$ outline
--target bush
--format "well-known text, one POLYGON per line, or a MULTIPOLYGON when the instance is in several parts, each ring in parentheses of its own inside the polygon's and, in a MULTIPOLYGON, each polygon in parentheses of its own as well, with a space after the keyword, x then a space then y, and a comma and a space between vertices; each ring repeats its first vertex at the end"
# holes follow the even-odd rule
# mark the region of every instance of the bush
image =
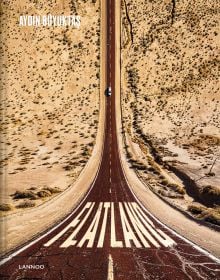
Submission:
POLYGON ((188 206, 188 210, 193 214, 197 216, 200 220, 204 220, 205 221, 213 224, 220 225, 220 207, 212 208, 207 208, 203 206, 194 204, 192 204, 188 206))
POLYGON ((34 200, 38 198, 37 196, 34 192, 30 191, 17 191, 12 195, 13 197, 13 199, 22 199, 26 198, 34 200))
POLYGON ((214 209, 213 211, 209 211, 206 213, 205 214, 203 218, 204 220, 213 224, 220 225, 220 209, 216 210, 218 209, 214 209))
POLYGON ((155 172, 155 168, 151 166, 149 168, 148 166, 148 171, 153 172, 155 172))
POLYGON ((212 185, 208 185, 201 187, 200 192, 202 194, 207 194, 220 197, 220 189, 218 187, 210 186, 212 185))
POLYGON ((17 206, 15 207, 18 208, 30 208, 35 206, 35 203, 31 201, 25 201, 21 203, 17 206))
POLYGON ((43 186, 43 190, 49 191, 51 194, 60 193, 61 192, 60 188, 56 187, 46 187, 48 186, 44 187, 43 186))
POLYGON ((188 206, 188 210, 193 214, 195 215, 199 215, 199 214, 203 213, 203 212, 206 208, 202 206, 198 205, 196 205, 192 204, 188 206))
POLYGON ((172 189, 174 191, 180 194, 185 194, 185 189, 184 189, 180 186, 176 184, 170 183, 166 186, 172 189))
POLYGON ((48 190, 41 190, 37 192, 37 195, 41 198, 48 197, 52 195, 52 193, 48 190))
POLYGON ((13 207, 9 204, 5 203, 1 203, 3 204, 0 204, 0 211, 9 211, 13 209, 13 207))
POLYGON ((160 182, 163 186, 167 186, 169 183, 166 179, 162 179, 160 182))

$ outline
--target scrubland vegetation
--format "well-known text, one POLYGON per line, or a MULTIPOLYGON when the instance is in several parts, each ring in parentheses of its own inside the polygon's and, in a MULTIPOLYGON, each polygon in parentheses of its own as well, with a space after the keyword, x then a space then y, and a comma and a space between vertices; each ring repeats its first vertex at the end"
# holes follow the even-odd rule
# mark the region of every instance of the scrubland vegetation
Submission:
POLYGON ((219 46, 219 36, 218 25, 219 11, 217 2, 213 2, 200 0, 195 3, 187 1, 138 1, 123 0, 122 5, 122 102, 123 130, 125 149, 130 165, 149 188, 169 202, 201 219, 214 223, 219 225, 220 185, 220 148, 219 73, 220 65, 217 50, 219 46), (197 215, 193 210, 194 204, 205 210, 197 215))
POLYGON ((90 157, 95 143, 99 116, 99 91, 100 83, 99 79, 100 47, 100 9, 98 1, 28 1, 2 1, 1 6, 1 71, 1 101, 0 105, 1 117, 0 128, 1 132, 0 161, 1 182, 4 182, 0 211, 7 212, 21 208, 33 207, 61 192, 74 183, 90 157), (20 14, 60 14, 60 11, 68 15, 78 14, 82 17, 80 29, 69 27, 19 27, 18 20, 20 14))

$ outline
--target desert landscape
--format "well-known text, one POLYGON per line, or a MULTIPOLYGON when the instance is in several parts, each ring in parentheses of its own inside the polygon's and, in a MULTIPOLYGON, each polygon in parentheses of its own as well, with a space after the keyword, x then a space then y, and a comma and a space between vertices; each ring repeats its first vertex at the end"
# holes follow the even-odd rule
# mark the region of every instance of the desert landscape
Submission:
MULTIPOLYGON (((144 184, 164 200, 198 219, 203 220, 219 225, 220 215, 219 209, 220 199, 220 154, 219 91, 218 28, 219 4, 203 0, 195 4, 186 2, 162 1, 161 3, 123 0, 121 16, 122 79, 121 84, 122 113, 124 149, 130 165, 144 184)), ((1 191, 0 214, 5 216, 30 209, 48 201, 71 186, 79 176, 91 155, 95 143, 99 118, 100 100, 100 5, 99 1, 74 1, 66 2, 57 0, 46 3, 39 1, 15 1, 10 5, 4 0, 1 6, 1 102, 1 140, 0 179, 4 186, 1 191), (81 25, 79 29, 68 27, 19 27, 18 22, 20 13, 43 15, 48 13, 59 14, 68 14, 81 15, 81 25)))
POLYGON ((38 0, 3 1, 0 9, 1 23, 1 120, 0 171, 1 179, 0 222, 0 279, 45 279, 50 280, 69 279, 220 279, 220 249, 219 238, 220 212, 219 159, 220 153, 218 61, 218 5, 202 0, 194 4, 187 1, 99 0, 50 0, 45 2, 38 0), (80 28, 60 25, 68 19, 80 17, 80 28), (20 26, 21 14, 26 14, 22 20, 36 21, 37 27, 20 26), (58 22, 56 26, 44 24, 47 19, 58 22))
POLYGON ((134 169, 144 184, 165 201, 198 220, 202 220, 216 225, 220 225, 220 115, 219 104, 220 100, 219 87, 219 72, 220 68, 219 57, 219 3, 211 1, 202 0, 194 2, 184 1, 138 1, 122 0, 122 10, 121 45, 122 49, 121 90, 124 145, 130 167, 134 169))
POLYGON ((1 114, 1 155, 0 164, 1 176, 0 180, 3 184, 1 190, 0 213, 4 216, 27 210, 46 202, 65 190, 77 179, 90 157, 95 143, 98 124, 100 102, 99 98, 100 84, 99 76, 100 50, 100 10, 99 1, 65 1, 61 0, 51 1, 26 1, 1 1, 1 79, 1 102, 0 106, 1 114), (56 15, 81 15, 81 24, 79 30, 72 27, 19 27, 18 21, 21 14, 27 14, 44 15, 50 13, 56 15))

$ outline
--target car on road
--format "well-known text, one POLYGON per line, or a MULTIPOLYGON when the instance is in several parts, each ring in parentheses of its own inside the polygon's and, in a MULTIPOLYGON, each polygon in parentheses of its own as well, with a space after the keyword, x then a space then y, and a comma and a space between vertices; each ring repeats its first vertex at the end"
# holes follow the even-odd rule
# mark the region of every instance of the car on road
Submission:
POLYGON ((110 85, 106 90, 106 94, 107 96, 111 96, 112 92, 110 85))

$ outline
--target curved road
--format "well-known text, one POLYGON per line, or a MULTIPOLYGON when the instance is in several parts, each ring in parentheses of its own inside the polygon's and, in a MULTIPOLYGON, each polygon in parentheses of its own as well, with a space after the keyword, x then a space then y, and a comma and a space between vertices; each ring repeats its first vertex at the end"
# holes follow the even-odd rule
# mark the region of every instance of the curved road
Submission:
POLYGON ((115 0, 108 0, 107 5, 107 82, 112 88, 112 97, 106 97, 106 115, 105 138, 102 158, 98 174, 89 191, 78 207, 69 216, 46 235, 36 241, 29 244, 24 250, 20 250, 16 255, 4 260, 0 270, 0 279, 45 279, 49 280, 74 279, 86 279, 90 280, 117 279, 127 280, 140 279, 220 279, 220 265, 218 260, 198 248, 153 218, 143 206, 139 204, 128 185, 121 166, 117 142, 114 93, 115 89, 115 28, 114 24, 115 16, 115 0))

